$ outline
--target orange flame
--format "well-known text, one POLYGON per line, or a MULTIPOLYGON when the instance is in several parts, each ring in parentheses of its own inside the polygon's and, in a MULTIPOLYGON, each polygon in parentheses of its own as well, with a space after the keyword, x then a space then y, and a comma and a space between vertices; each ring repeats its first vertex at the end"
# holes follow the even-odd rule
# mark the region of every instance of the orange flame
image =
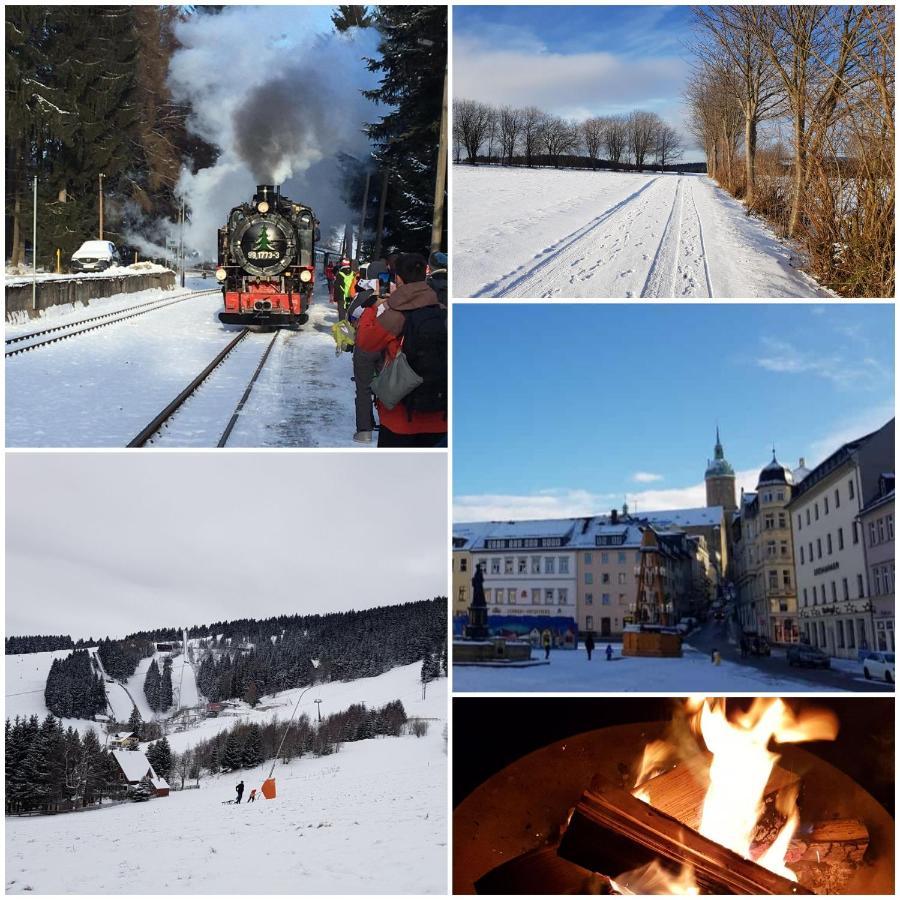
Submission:
POLYGON ((686 864, 677 875, 666 869, 656 860, 646 865, 622 874, 615 879, 610 879, 610 883, 616 892, 623 895, 698 895, 700 891, 695 879, 693 866, 686 864))

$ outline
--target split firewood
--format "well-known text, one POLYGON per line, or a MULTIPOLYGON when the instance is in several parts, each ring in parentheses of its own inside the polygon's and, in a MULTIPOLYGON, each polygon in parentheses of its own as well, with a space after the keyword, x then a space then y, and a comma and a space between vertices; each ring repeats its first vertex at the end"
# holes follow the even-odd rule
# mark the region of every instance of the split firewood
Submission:
POLYGON ((558 857, 556 844, 527 852, 504 863, 485 874, 475 884, 476 892, 481 895, 519 895, 523 894, 546 895, 611 894, 608 878, 558 857))
POLYGON ((590 871, 610 873, 629 871, 656 861, 675 874, 688 864, 693 867, 697 884, 702 892, 716 894, 811 894, 810 890, 768 870, 709 839, 667 814, 634 797, 630 793, 600 779, 596 779, 580 800, 559 846, 559 856, 590 871))

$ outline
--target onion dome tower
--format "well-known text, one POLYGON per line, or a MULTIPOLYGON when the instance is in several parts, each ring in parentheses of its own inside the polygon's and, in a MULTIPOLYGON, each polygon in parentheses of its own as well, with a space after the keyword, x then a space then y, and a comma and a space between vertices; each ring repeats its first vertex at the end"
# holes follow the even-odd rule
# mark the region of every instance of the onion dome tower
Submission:
POLYGON ((706 496, 706 503, 707 507, 722 506, 727 514, 737 510, 736 493, 736 481, 733 468, 725 458, 724 452, 717 426, 716 431, 716 441, 713 460, 708 460, 708 464, 705 474, 706 496))

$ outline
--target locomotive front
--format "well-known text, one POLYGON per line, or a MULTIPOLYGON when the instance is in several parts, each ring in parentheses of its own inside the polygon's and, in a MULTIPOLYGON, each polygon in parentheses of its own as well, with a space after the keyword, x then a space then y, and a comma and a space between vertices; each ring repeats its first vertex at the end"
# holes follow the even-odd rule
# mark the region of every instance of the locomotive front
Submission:
POLYGON ((242 204, 231 210, 225 227, 219 229, 219 249, 216 276, 223 288, 224 308, 218 315, 222 323, 250 326, 298 328, 308 320, 308 307, 314 287, 314 250, 317 237, 317 223, 312 209, 282 196, 275 185, 259 185, 251 202, 242 204))

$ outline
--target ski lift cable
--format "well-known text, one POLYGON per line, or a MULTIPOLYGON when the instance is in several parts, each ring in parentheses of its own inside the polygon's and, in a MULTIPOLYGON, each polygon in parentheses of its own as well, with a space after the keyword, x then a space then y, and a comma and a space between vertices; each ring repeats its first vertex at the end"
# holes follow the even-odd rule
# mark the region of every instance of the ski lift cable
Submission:
POLYGON ((313 685, 310 685, 302 691, 298 698, 286 727, 280 743, 276 752, 268 777, 270 779, 273 777, 274 769, 291 726, 299 708, 303 696, 312 689, 313 685))

